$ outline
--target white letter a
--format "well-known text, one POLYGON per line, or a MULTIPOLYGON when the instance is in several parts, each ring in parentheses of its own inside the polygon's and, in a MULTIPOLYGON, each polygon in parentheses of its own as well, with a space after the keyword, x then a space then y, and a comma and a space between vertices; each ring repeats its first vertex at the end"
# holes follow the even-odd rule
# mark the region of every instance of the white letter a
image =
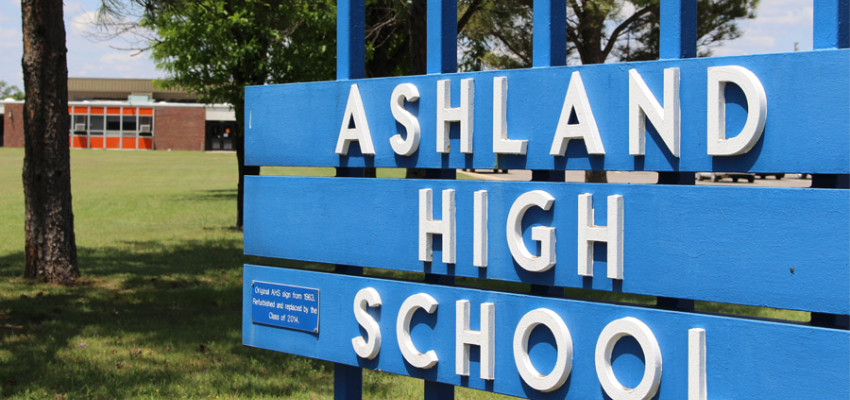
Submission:
POLYGON ((375 153, 365 112, 360 93, 357 84, 353 84, 351 87, 335 151, 336 154, 347 155, 350 143, 354 141, 358 141, 361 149, 361 153, 365 155, 374 155, 375 153), (353 127, 349 127, 353 124, 353 127))
POLYGON ((551 156, 564 156, 569 139, 583 139, 588 153, 595 155, 604 155, 605 151, 599 133, 581 77, 578 71, 572 73, 556 132, 550 151, 551 156), (579 123, 576 124, 568 124, 573 110, 579 123))

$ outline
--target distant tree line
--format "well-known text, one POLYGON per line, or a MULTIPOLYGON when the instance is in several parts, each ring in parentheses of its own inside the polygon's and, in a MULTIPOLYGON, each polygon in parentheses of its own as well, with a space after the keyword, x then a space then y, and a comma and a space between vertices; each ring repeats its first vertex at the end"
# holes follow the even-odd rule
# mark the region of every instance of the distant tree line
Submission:
POLYGON ((18 87, 13 85, 9 85, 4 81, 0 80, 0 100, 4 100, 10 98, 14 100, 24 100, 24 94, 18 87))

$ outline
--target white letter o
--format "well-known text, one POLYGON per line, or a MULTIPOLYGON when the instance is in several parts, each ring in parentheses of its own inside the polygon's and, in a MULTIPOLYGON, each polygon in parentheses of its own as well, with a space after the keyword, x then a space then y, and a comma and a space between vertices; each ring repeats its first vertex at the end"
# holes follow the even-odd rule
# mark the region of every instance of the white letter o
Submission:
POLYGON ((595 363, 598 379, 605 393, 613 400, 642 400, 652 398, 657 392, 660 382, 662 371, 662 363, 661 352, 656 339, 649 327, 636 318, 626 317, 611 322, 603 330, 598 339, 595 352, 595 363), (631 336, 636 339, 644 354, 645 368, 643 376, 639 384, 634 388, 625 388, 615 376, 611 363, 612 352, 617 342, 625 336, 631 336))
POLYGON ((573 345, 570 333, 566 325, 558 315, 550 309, 538 308, 527 313, 522 317, 516 327, 513 342, 513 350, 516 367, 523 381, 533 389, 543 392, 550 392, 556 390, 564 384, 569 376, 572 367, 573 345), (547 375, 543 375, 532 365, 528 351, 528 343, 531 332, 539 325, 544 325, 551 331, 555 339, 557 355, 555 365, 551 372, 547 375))

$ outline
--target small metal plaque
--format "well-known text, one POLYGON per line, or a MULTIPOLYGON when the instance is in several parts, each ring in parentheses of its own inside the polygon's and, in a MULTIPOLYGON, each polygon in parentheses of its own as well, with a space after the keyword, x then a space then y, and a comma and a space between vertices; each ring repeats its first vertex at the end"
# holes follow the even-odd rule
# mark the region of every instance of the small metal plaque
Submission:
POLYGON ((256 281, 252 281, 252 321, 256 324, 262 324, 315 333, 319 333, 319 289, 256 281))

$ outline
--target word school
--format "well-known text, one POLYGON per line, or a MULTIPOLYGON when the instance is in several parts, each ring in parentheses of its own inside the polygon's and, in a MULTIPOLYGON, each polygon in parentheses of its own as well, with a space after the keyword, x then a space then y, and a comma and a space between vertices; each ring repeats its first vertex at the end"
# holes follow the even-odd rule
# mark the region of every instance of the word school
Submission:
MULTIPOLYGON (((597 377, 601 386, 609 397, 616 400, 635 399, 650 399, 658 392, 662 373, 662 353, 653 331, 639 318, 625 317, 609 322, 598 335, 593 354, 597 377), (617 378, 612 367, 612 355, 618 342, 625 337, 631 337, 637 342, 643 354, 645 367, 639 384, 632 388, 625 387, 617 378)), ((525 313, 518 322, 514 330, 512 342, 513 362, 522 381, 534 390, 545 392, 557 391, 569 378, 573 364, 574 346, 570 330, 559 314, 550 309, 540 307, 525 313), (532 332, 539 327, 550 331, 555 341, 555 365, 544 375, 534 366, 529 353, 529 343, 532 332)), ((455 302, 455 374, 469 377, 471 346, 477 346, 480 351, 480 379, 493 381, 496 362, 495 342, 496 332, 496 303, 486 302, 480 304, 480 330, 470 329, 470 300, 460 299, 455 302)), ((441 359, 435 350, 419 351, 411 336, 411 322, 415 313, 420 310, 428 314, 436 314, 439 304, 430 294, 420 292, 407 297, 399 307, 395 325, 396 342, 403 359, 413 367, 427 370, 436 366, 441 359)), ((353 312, 358 324, 366 334, 351 339, 351 346, 358 357, 369 360, 376 358, 381 351, 382 335, 379 323, 368 310, 382 307, 381 295, 374 287, 359 289, 353 300, 353 312)), ((701 328, 692 328, 687 331, 688 351, 688 391, 705 398, 706 349, 705 330, 701 328)))
MULTIPOLYGON (((767 113, 767 100, 764 88, 756 75, 742 65, 707 67, 707 154, 713 156, 734 156, 747 153, 757 143, 763 132, 767 113), (725 89, 727 84, 736 85, 745 95, 747 106, 747 119, 740 132, 730 136, 726 131, 726 109, 725 89)), ((628 133, 629 154, 633 156, 645 155, 646 119, 652 123, 670 154, 676 158, 680 157, 681 120, 679 68, 666 68, 664 72, 663 95, 663 107, 652 93, 636 69, 629 70, 628 133)), ((590 155, 606 155, 605 150, 580 72, 575 70, 571 75, 549 152, 550 156, 564 156, 570 139, 582 139, 590 155)), ((461 153, 473 154, 474 99, 475 95, 474 78, 460 80, 460 106, 451 108, 451 82, 447 79, 437 81, 436 134, 436 152, 445 154, 450 152, 449 137, 451 123, 459 123, 461 153)), ((400 156, 411 156, 418 151, 421 133, 418 117, 405 108, 405 103, 419 102, 420 96, 417 86, 411 83, 401 83, 394 88, 390 98, 390 108, 395 121, 405 129, 406 137, 396 134, 389 139, 393 151, 400 156)), ((363 155, 376 156, 369 125, 358 85, 351 84, 335 150, 336 154, 347 155, 351 144, 357 142, 363 155)), ((507 77, 497 76, 493 78, 492 131, 492 150, 494 154, 523 155, 527 154, 528 140, 509 139, 507 129, 507 77)))

